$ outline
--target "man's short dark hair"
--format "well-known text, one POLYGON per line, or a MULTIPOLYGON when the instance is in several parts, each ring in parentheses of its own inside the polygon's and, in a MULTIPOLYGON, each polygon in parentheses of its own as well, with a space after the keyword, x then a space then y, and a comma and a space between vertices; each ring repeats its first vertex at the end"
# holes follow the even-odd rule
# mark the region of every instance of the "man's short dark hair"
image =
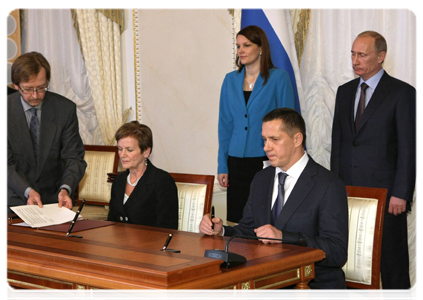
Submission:
POLYGON ((374 47, 377 54, 384 51, 385 52, 387 52, 387 43, 385 39, 380 33, 373 31, 365 31, 361 33, 356 37, 365 37, 369 36, 375 39, 375 42, 374 47))
POLYGON ((43 67, 46 73, 46 78, 48 82, 50 81, 51 71, 50 65, 46 59, 41 53, 35 52, 30 52, 20 55, 14 62, 11 69, 11 78, 13 83, 18 86, 23 82, 28 82, 32 76, 37 76, 43 67))
POLYGON ((291 138, 298 132, 302 133, 303 139, 302 144, 305 148, 306 138, 306 131, 305 122, 301 115, 297 111, 293 109, 284 107, 285 108, 277 108, 273 110, 264 116, 262 120, 263 123, 275 120, 282 120, 282 130, 287 133, 291 138))

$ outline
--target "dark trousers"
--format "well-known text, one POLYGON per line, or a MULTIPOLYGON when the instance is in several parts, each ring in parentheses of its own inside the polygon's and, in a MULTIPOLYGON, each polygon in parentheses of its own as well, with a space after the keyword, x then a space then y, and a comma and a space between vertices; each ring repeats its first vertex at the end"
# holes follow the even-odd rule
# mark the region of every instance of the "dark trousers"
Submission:
POLYGON ((267 156, 261 157, 245 158, 241 158, 229 156, 228 159, 228 177, 229 185, 227 189, 227 221, 239 223, 242 217, 244 207, 248 199, 250 189, 250 185, 256 173, 263 169, 263 161, 268 160, 267 156))
POLYGON ((383 289, 410 289, 409 264, 408 241, 407 218, 407 211, 397 216, 388 213, 388 204, 386 207, 384 221, 382 242, 381 265, 381 269, 382 285, 383 289))

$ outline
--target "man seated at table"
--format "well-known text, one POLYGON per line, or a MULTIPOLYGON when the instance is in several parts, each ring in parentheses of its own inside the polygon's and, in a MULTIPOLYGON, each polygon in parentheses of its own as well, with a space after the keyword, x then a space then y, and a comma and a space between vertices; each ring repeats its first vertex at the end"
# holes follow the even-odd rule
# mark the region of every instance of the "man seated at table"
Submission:
MULTIPOLYGON (((243 212, 243 216, 238 226, 223 226, 223 221, 217 217, 212 220, 209 214, 204 215, 199 227, 202 233, 209 235, 247 235, 268 238, 281 239, 282 242, 321 249, 325 252, 326 256, 322 261, 316 263, 315 278, 308 284, 312 288, 345 288, 345 277, 342 268, 347 259, 348 235, 348 205, 345 185, 334 174, 318 164, 304 150, 306 137, 304 120, 295 110, 287 108, 277 108, 269 113, 263 118, 262 135, 264 142, 264 149, 271 165, 257 173, 251 185, 249 198, 243 212)), ((262 239, 262 243, 280 243, 280 241, 262 239)))

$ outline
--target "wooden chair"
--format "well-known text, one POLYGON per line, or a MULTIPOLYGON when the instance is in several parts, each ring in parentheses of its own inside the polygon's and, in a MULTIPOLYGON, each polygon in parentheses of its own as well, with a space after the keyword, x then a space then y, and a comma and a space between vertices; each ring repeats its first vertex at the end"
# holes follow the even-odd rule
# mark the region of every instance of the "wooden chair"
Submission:
POLYGON ((210 175, 184 174, 180 173, 169 173, 174 179, 178 190, 179 208, 179 213, 178 230, 182 231, 199 232, 199 225, 204 214, 210 213, 213 193, 214 181, 214 176, 210 175))
POLYGON ((108 213, 108 206, 111 195, 111 184, 107 182, 108 177, 107 173, 113 172, 117 172, 119 158, 118 155, 118 150, 116 146, 85 145, 85 154, 84 158, 87 163, 85 174, 78 186, 78 190, 76 198, 77 204, 74 208, 76 211, 84 198, 86 200, 85 205, 81 213, 84 218, 100 220, 106 220, 108 213))
POLYGON ((348 259, 343 268, 346 278, 346 284, 348 288, 371 289, 381 289, 380 265, 384 214, 386 205, 387 189, 346 186, 349 210, 349 234, 348 259))
MULTIPOLYGON (((190 174, 176 173, 169 173, 174 179, 178 190, 179 210, 178 230, 193 232, 199 232, 199 224, 204 214, 210 213, 213 193, 214 181, 215 176, 209 175, 190 174)), ((108 182, 111 183, 113 182, 118 173, 108 173, 108 182)))

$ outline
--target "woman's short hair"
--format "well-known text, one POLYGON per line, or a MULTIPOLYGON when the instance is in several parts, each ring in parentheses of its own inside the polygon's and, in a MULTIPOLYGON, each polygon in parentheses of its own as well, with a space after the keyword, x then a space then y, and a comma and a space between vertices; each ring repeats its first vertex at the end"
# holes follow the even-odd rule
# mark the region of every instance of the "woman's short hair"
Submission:
POLYGON ((32 76, 36 76, 40 72, 43 67, 46 73, 46 78, 49 83, 51 75, 51 69, 49 64, 45 57, 41 53, 35 52, 30 52, 21 55, 14 61, 11 70, 11 77, 13 84, 19 86, 23 82, 28 82, 32 76))
POLYGON ((292 138, 297 132, 301 133, 303 137, 302 146, 305 147, 306 141, 306 129, 305 122, 303 118, 296 110, 289 108, 283 107, 285 108, 278 108, 273 110, 267 114, 263 117, 262 122, 267 122, 272 121, 277 119, 282 121, 282 130, 288 134, 292 138))
POLYGON ((116 131, 115 138, 117 142, 122 138, 131 137, 137 140, 142 153, 149 148, 151 149, 150 152, 151 153, 153 146, 153 138, 151 129, 147 125, 141 124, 137 121, 133 121, 124 124, 116 131))
MULTIPOLYGON (((245 27, 238 32, 237 36, 242 35, 243 36, 253 43, 258 45, 261 49, 262 54, 260 60, 260 72, 264 79, 263 85, 265 84, 269 76, 269 69, 274 68, 274 66, 271 57, 269 42, 265 32, 259 27, 254 25, 250 25, 245 27)), ((236 57, 236 64, 238 67, 238 73, 243 69, 244 65, 242 65, 239 59, 238 54, 236 57)))

